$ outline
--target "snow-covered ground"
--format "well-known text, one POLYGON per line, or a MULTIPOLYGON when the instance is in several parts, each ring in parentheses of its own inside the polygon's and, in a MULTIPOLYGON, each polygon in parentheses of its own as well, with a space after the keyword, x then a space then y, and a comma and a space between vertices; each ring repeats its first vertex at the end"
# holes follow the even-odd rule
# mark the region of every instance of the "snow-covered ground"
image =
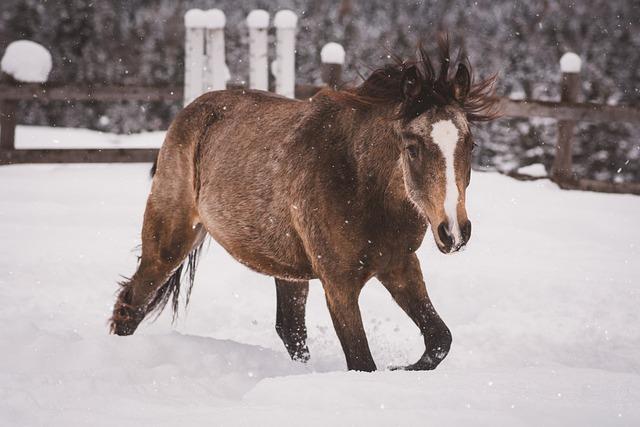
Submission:
MULTIPOLYGON (((109 336, 106 331, 119 276, 134 272, 140 224, 149 183, 149 165, 29 165, 0 167, 0 370, 0 425, 159 425, 500 425, 623 425, 640 426, 640 197, 561 191, 548 181, 520 182, 493 173, 474 173, 467 207, 475 229, 469 246, 462 254, 442 256, 428 237, 419 252, 432 300, 454 333, 452 352, 437 370, 430 372, 391 372, 384 367, 415 362, 423 350, 419 332, 376 280, 364 288, 361 306, 372 351, 381 371, 374 373, 346 372, 343 356, 329 318, 320 284, 312 281, 307 320, 312 358, 307 366, 291 362, 274 330, 275 292, 271 279, 248 271, 212 242, 201 262, 189 309, 173 327, 166 312, 156 323, 145 322, 134 337, 109 336)), ((159 145, 161 133, 124 138, 81 131, 38 129, 18 128, 18 146, 38 145, 38 138, 60 139, 60 146, 74 145, 73 140, 130 142, 131 138, 159 145)))
MULTIPOLYGON (((16 129, 16 148, 20 149, 75 148, 159 148, 162 144, 165 132, 158 131, 127 135, 121 135, 85 129, 67 128, 57 128, 38 126, 28 126, 18 125, 16 129)), ((108 120, 105 115, 104 119, 108 120)))

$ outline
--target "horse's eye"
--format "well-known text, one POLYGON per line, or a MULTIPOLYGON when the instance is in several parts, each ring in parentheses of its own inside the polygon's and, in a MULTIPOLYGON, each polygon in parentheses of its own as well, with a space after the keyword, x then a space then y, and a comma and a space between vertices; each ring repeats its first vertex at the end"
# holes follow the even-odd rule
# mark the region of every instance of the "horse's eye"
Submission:
POLYGON ((410 145, 406 148, 411 159, 413 159, 417 158, 418 154, 418 147, 415 145, 410 145))

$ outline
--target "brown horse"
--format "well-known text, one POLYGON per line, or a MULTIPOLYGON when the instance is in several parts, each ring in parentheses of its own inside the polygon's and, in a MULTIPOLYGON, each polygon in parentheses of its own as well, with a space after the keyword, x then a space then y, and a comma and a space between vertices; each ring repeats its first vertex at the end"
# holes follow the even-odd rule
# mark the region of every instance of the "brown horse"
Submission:
POLYGON ((144 217, 141 258, 137 271, 121 288, 111 320, 111 331, 119 335, 131 335, 148 313, 161 311, 171 297, 176 310, 183 266, 188 268, 191 290, 198 249, 208 233, 237 260, 258 272, 275 277, 277 292, 276 328, 292 359, 305 361, 310 357, 306 343, 305 310, 309 279, 319 278, 322 282, 330 314, 350 370, 374 371, 376 367, 368 346, 358 304, 359 293, 367 281, 376 276, 423 333, 426 349, 419 361, 406 369, 424 370, 435 368, 449 352, 452 336, 429 299, 416 253, 430 224, 437 247, 444 253, 455 252, 468 242, 472 228, 465 209, 465 191, 469 183, 472 142, 470 122, 493 118, 492 78, 474 84, 467 59, 451 62, 446 37, 439 42, 440 67, 437 73, 422 47, 415 60, 395 63, 375 71, 356 89, 336 91, 325 89, 307 101, 288 99, 265 92, 246 90, 225 90, 205 94, 186 107, 172 123, 160 153, 144 217))

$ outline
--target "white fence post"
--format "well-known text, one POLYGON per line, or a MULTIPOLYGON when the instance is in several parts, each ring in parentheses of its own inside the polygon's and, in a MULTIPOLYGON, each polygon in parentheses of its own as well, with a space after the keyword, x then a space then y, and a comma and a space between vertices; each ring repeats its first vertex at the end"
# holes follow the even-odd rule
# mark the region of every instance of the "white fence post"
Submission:
POLYGON ((250 74, 249 83, 251 89, 268 90, 268 56, 267 31, 269 24, 269 15, 267 11, 259 9, 251 11, 247 17, 247 24, 249 28, 249 54, 250 74))
POLYGON ((331 42, 324 45, 320 53, 322 65, 322 81, 332 88, 336 88, 341 83, 342 77, 342 70, 345 59, 345 52, 343 46, 335 42, 331 42))
POLYGON ((184 85, 184 105, 187 105, 202 93, 203 81, 204 55, 204 39, 205 13, 199 9, 191 9, 185 13, 184 17, 185 27, 185 60, 184 64, 185 68, 184 85))
POLYGON ((202 89, 204 93, 212 90, 222 90, 226 88, 226 83, 229 77, 229 72, 226 65, 225 54, 224 29, 226 22, 226 18, 224 12, 219 9, 211 9, 204 12, 206 20, 206 46, 205 50, 206 58, 203 86, 202 89))
POLYGON ((276 93, 292 98, 295 98, 295 35, 297 23, 297 16, 292 10, 282 10, 277 12, 274 18, 274 25, 276 28, 276 62, 275 66, 276 84, 276 93))

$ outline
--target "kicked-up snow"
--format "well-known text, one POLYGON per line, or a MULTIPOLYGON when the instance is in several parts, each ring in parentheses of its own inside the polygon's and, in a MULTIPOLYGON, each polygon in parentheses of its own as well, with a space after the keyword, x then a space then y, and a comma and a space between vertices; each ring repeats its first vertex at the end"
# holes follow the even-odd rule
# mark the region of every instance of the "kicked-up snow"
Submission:
MULTIPOLYGON (((275 290, 271 279, 247 270, 212 241, 201 260, 189 308, 173 327, 166 312, 154 323, 145 321, 133 337, 109 336, 107 325, 120 276, 134 273, 142 215, 149 186, 149 164, 97 165, 29 165, 0 167, 0 371, 0 426, 136 425, 288 425, 292 422, 314 426, 339 425, 635 426, 640 424, 640 255, 640 197, 564 191, 545 180, 523 183, 494 173, 474 173, 467 197, 473 233, 467 250, 456 255, 442 255, 428 236, 419 252, 430 295, 454 336, 451 353, 434 372, 388 371, 387 366, 415 363, 424 348, 418 330, 375 279, 362 291, 361 308, 372 352, 380 370, 374 373, 347 372, 342 351, 333 330, 319 281, 311 284, 307 320, 311 361, 307 366, 291 362, 275 331, 275 290)), ((22 128, 17 145, 29 135, 29 128, 22 128)), ((161 138, 160 134, 147 134, 144 139, 161 138)), ((74 131, 65 130, 72 144, 74 131)))

